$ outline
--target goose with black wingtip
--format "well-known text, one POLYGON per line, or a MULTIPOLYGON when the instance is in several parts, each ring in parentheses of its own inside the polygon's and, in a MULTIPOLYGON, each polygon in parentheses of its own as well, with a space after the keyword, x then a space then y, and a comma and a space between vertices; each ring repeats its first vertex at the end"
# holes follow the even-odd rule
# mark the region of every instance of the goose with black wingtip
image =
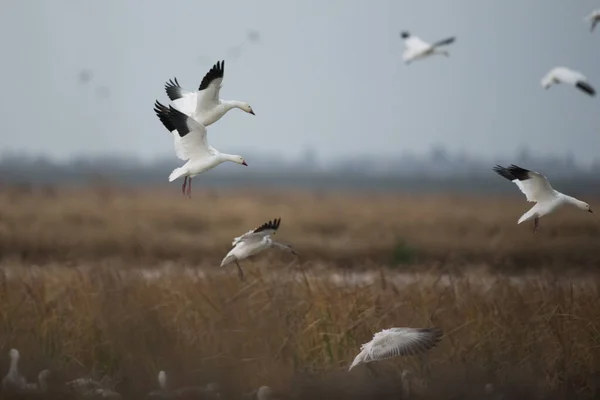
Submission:
POLYGON ((154 110, 158 118, 169 132, 171 132, 174 138, 174 146, 177 157, 187 162, 181 167, 174 169, 168 178, 170 182, 183 177, 182 193, 191 197, 192 178, 201 173, 211 169, 224 162, 229 161, 246 166, 248 165, 242 156, 223 153, 208 144, 206 127, 199 123, 197 121, 171 106, 169 108, 156 101, 154 110))
POLYGON ((240 280, 244 281, 244 274, 243 270, 239 264, 240 261, 270 248, 278 248, 285 251, 290 252, 295 255, 299 254, 289 245, 281 243, 272 239, 272 235, 276 233, 279 228, 281 222, 281 218, 277 218, 261 225, 257 228, 235 238, 232 243, 233 248, 225 257, 222 261, 221 268, 231 263, 235 263, 238 269, 238 273, 240 280))
POLYGON ((456 37, 450 37, 433 43, 429 43, 414 35, 407 31, 402 31, 399 36, 404 40, 405 50, 402 55, 403 60, 407 65, 416 60, 420 60, 433 55, 443 55, 449 58, 449 52, 439 48, 451 44, 455 41, 456 37))
POLYGON ((570 205, 593 214, 593 212, 589 204, 573 197, 562 193, 554 189, 545 176, 537 172, 533 171, 512 164, 507 167, 498 165, 492 169, 502 177, 515 183, 525 196, 527 201, 536 203, 533 207, 519 218, 517 224, 534 219, 534 227, 533 232, 537 233, 539 229, 539 220, 541 217, 551 213, 565 205, 570 205))
POLYGON ((219 98, 224 76, 224 61, 219 61, 209 70, 203 78, 197 91, 190 92, 183 90, 176 78, 168 81, 165 85, 165 90, 174 107, 183 113, 193 118, 199 123, 206 127, 214 123, 224 116, 228 111, 237 108, 251 115, 255 115, 254 111, 250 105, 246 102, 234 100, 224 100, 219 98))

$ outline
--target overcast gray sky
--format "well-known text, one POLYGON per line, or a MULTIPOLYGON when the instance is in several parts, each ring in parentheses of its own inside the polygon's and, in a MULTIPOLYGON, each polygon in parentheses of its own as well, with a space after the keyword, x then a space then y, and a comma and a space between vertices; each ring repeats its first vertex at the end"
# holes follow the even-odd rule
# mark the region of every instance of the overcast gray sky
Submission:
POLYGON ((314 147, 322 159, 357 154, 399 154, 404 151, 427 152, 433 144, 445 144, 450 151, 464 150, 482 157, 508 156, 525 144, 546 154, 572 151, 578 162, 589 162, 600 149, 600 97, 592 98, 571 87, 557 86, 545 92, 539 81, 552 66, 563 65, 580 71, 600 90, 600 28, 592 34, 583 18, 600 4, 591 0, 434 0, 251 0, 176 0, 102 0, 4 0, 0 17, 0 40, 3 48, 1 117, 3 128, 0 143, 2 151, 19 150, 61 158, 83 153, 134 153, 143 159, 174 155, 171 139, 152 111, 154 99, 165 102, 164 82, 175 75, 185 89, 195 89, 211 65, 222 58, 227 62, 221 98, 248 101, 255 109, 256 117, 235 109, 209 128, 209 142, 222 152, 243 154, 243 150, 264 150, 295 158, 308 147, 314 147), (403 45, 398 33, 404 28, 430 42, 456 34, 450 58, 434 57, 405 66, 401 60, 403 45), (77 80, 81 69, 91 69, 94 77, 86 84, 77 80), (260 43, 246 42, 246 35, 251 28, 260 32, 260 43), (232 47, 245 42, 237 59, 229 53, 232 47), (109 98, 100 96, 102 86, 110 90, 109 98))

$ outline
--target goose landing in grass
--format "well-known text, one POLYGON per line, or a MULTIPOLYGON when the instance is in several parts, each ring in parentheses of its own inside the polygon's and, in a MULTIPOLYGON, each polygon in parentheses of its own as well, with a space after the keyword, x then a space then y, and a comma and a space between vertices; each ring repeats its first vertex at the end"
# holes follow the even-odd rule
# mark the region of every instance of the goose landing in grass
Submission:
POLYGON ((349 368, 349 371, 360 364, 383 360, 399 356, 406 356, 419 354, 423 354, 438 344, 442 336, 442 331, 438 328, 415 328, 401 327, 397 328, 384 329, 382 332, 375 333, 372 340, 362 345, 360 353, 355 358, 349 368))
POLYGON ((277 248, 291 253, 297 255, 296 251, 289 245, 278 242, 272 239, 272 235, 276 233, 282 220, 278 218, 263 224, 257 228, 246 233, 239 237, 234 238, 232 244, 233 248, 225 257, 222 261, 221 268, 231 263, 235 263, 238 269, 238 273, 240 280, 244 281, 244 274, 243 270, 239 264, 240 261, 270 248, 277 248))

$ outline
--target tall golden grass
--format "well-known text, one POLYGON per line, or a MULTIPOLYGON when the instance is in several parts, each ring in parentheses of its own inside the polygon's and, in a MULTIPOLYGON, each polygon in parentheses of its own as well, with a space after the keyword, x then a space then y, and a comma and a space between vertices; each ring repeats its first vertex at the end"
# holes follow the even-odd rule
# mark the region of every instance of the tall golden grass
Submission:
POLYGON ((106 374, 122 379, 117 390, 127 398, 142 398, 155 387, 158 370, 166 370, 174 385, 221 381, 226 399, 265 384, 303 398, 399 398, 399 369, 407 369, 427 383, 423 398, 468 398, 483 395, 484 384, 515 385, 520 377, 529 390, 562 398, 593 398, 600 393, 600 305, 597 274, 582 269, 599 265, 598 223, 586 213, 569 210, 543 220, 541 232, 535 237, 528 226, 516 226, 516 218, 529 206, 520 199, 498 199, 451 196, 420 196, 224 191, 209 193, 198 191, 192 200, 166 192, 102 190, 60 190, 25 193, 9 189, 0 194, 0 242, 3 268, 0 277, 0 354, 6 354, 4 370, 8 368, 8 350, 14 347, 22 351, 21 372, 32 381, 40 369, 49 368, 62 380, 91 373, 106 374), (392 360, 373 366, 380 376, 374 378, 366 367, 346 372, 361 344, 371 339, 373 333, 392 326, 439 326, 446 333, 441 343, 426 356, 392 360), (283 217, 278 239, 292 244, 302 254, 298 259, 274 251, 244 263, 248 280, 240 282, 234 269, 217 267, 234 237, 276 216, 283 217), (393 259, 399 247, 415 256, 399 268, 393 259), (501 272, 520 270, 518 277, 501 272))
MULTIPOLYGON (((237 191, 202 191, 200 186, 192 199, 180 195, 176 187, 171 192, 135 191, 107 187, 90 190, 49 190, 23 193, 14 189, 0 191, 0 249, 3 259, 19 260, 31 263, 89 261, 114 258, 149 263, 173 261, 196 265, 217 265, 228 250, 233 237, 277 216, 283 217, 279 236, 295 245, 305 256, 299 260, 303 263, 323 262, 341 267, 357 268, 388 264, 399 242, 405 243, 414 253, 414 265, 461 266, 476 264, 499 268, 525 269, 542 267, 575 268, 600 265, 600 253, 596 250, 600 235, 600 226, 595 215, 568 208, 541 220, 541 234, 532 236, 530 224, 516 225, 516 219, 531 206, 518 193, 508 198, 429 195, 326 194, 317 192, 237 191)), ((586 199, 593 205, 594 199, 586 199)))

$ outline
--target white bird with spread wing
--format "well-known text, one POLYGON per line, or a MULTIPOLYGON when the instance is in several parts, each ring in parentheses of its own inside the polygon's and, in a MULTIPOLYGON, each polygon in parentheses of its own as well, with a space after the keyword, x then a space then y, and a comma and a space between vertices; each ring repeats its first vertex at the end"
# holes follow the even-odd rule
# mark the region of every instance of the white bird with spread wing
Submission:
POLYGON ((244 273, 238 262, 269 248, 278 248, 290 252, 295 255, 297 254, 290 245, 283 244, 273 240, 271 236, 276 233, 280 225, 281 219, 279 218, 267 222, 255 229, 248 232, 241 236, 234 239, 232 243, 233 248, 225 257, 222 261, 221 266, 222 267, 235 262, 238 269, 238 273, 241 280, 244 280, 244 273))
POLYGON ((176 109, 193 118, 202 125, 206 127, 217 121, 233 108, 237 108, 255 116, 255 114, 251 106, 246 102, 231 100, 223 100, 219 98, 221 88, 224 75, 224 61, 220 61, 215 64, 203 78, 197 91, 189 92, 182 89, 176 78, 166 83, 165 88, 166 92, 176 109))
POLYGON ((596 10, 595 10, 587 16, 586 15, 585 20, 591 23, 590 32, 593 32, 596 26, 600 21, 600 9, 596 10))
POLYGON ((416 36, 412 35, 407 31, 403 31, 400 35, 404 42, 406 48, 402 56, 405 63, 409 64, 413 61, 425 58, 435 54, 449 56, 449 52, 441 49, 438 47, 449 45, 455 41, 455 37, 452 37, 441 40, 431 44, 423 40, 416 36))
POLYGON ((208 144, 207 137, 207 128, 192 118, 170 106, 169 109, 156 100, 154 111, 167 130, 171 132, 174 138, 174 144, 177 157, 188 162, 181 167, 175 169, 169 176, 169 182, 184 176, 184 181, 182 187, 182 193, 186 194, 186 185, 189 178, 189 185, 187 188, 187 195, 191 198, 191 190, 192 178, 201 173, 213 168, 222 163, 228 161, 247 166, 246 162, 241 156, 222 153, 208 144))
POLYGON ((419 354, 423 354, 438 344, 443 334, 441 329, 437 328, 417 328, 401 327, 397 328, 384 329, 380 332, 376 333, 371 341, 362 345, 360 353, 355 358, 348 370, 350 370, 360 364, 383 360, 399 356, 406 356, 419 354))
POLYGON ((552 212, 566 204, 569 204, 585 211, 592 213, 589 204, 570 196, 564 194, 553 189, 546 177, 540 173, 522 168, 513 164, 506 168, 498 165, 492 169, 501 176, 515 183, 518 187, 525 195, 528 202, 537 202, 533 207, 519 218, 518 224, 529 220, 534 219, 534 234, 539 230, 539 218, 552 212))
POLYGON ((562 83, 574 86, 583 92, 591 96, 595 96, 595 89, 587 82, 587 78, 581 73, 577 71, 564 67, 555 67, 546 74, 541 80, 541 84, 544 89, 549 89, 554 84, 558 84, 562 83))

